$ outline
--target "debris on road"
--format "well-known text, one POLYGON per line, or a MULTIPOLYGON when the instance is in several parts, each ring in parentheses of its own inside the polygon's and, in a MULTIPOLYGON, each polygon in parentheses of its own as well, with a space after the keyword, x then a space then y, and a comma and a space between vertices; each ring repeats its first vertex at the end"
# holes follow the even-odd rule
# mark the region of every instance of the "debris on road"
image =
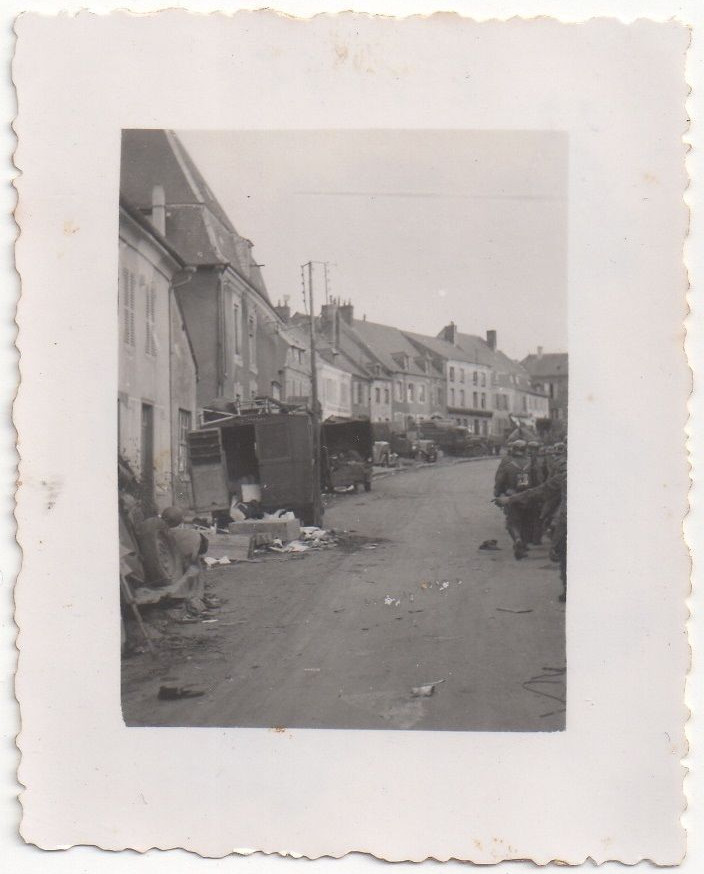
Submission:
POLYGON ((303 553, 309 550, 324 549, 336 546, 338 542, 338 538, 335 532, 313 526, 305 526, 300 529, 300 538, 287 543, 279 537, 265 546, 266 550, 279 553, 303 553))
POLYGON ((506 608, 498 607, 495 609, 499 612, 503 612, 515 614, 525 614, 534 612, 532 608, 526 609, 517 610, 506 608))
POLYGON ((492 551, 499 551, 498 541, 496 539, 484 540, 478 548, 479 550, 492 551))
POLYGON ((299 553, 306 552, 310 547, 301 541, 295 540, 284 545, 280 539, 276 539, 265 547, 270 551, 280 553, 299 553))
MULTIPOLYGON (((437 588, 442 593, 446 593, 452 584, 450 580, 443 580, 438 579, 431 581, 422 581, 420 584, 420 588, 426 591, 433 588, 437 588)), ((453 582, 457 585, 462 585, 464 581, 457 579, 453 582)), ((413 600, 412 596, 410 600, 413 600)))
POLYGON ((249 519, 230 523, 228 527, 230 534, 247 535, 269 535, 272 539, 278 538, 285 542, 293 541, 299 538, 301 530, 300 522, 291 513, 282 517, 276 516, 271 516, 260 519, 249 519))
POLYGON ((221 565, 225 566, 232 563, 228 556, 223 556, 220 558, 216 558, 209 556, 205 556, 204 561, 208 569, 217 565, 221 565))
POLYGON ((415 687, 411 690, 413 697, 428 697, 433 696, 436 686, 446 681, 442 678, 441 680, 415 687))
POLYGON ((398 607, 401 603, 399 599, 392 598, 391 596, 387 595, 384 599, 384 603, 387 607, 392 605, 398 607))
POLYGON ((187 698, 201 697, 205 695, 205 690, 190 686, 173 686, 161 685, 157 696, 159 700, 177 700, 187 698))

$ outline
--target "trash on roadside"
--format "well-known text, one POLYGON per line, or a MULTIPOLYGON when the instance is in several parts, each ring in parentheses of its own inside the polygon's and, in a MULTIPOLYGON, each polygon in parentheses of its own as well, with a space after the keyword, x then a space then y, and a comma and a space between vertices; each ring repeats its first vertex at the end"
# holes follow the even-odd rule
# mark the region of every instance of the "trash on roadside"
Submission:
POLYGON ((294 515, 287 512, 281 517, 274 515, 256 519, 250 517, 243 521, 233 521, 228 527, 230 534, 247 535, 258 535, 265 534, 269 535, 274 539, 278 538, 284 542, 296 540, 300 535, 300 524, 294 515))
POLYGON ((157 696, 159 700, 177 700, 187 698, 200 697, 205 695, 205 690, 190 686, 171 686, 161 685, 157 696))
POLYGON ((499 551, 498 541, 496 539, 484 540, 478 548, 479 550, 492 551, 499 551))
POLYGON ((307 551, 311 548, 309 545, 297 540, 292 541, 284 545, 280 539, 278 539, 267 545, 268 550, 279 553, 302 553, 307 551))
POLYGON ((337 538, 334 532, 314 526, 303 526, 301 529, 301 539, 312 546, 333 545, 337 542, 337 538))
POLYGON ((387 595, 384 599, 384 604, 388 606, 400 606, 400 600, 387 595))

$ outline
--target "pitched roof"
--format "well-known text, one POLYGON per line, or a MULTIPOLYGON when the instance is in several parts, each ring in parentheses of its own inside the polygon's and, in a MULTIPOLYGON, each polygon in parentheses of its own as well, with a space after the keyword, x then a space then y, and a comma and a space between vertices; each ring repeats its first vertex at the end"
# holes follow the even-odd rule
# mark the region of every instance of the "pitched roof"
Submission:
POLYGON ((473 350, 484 361, 492 368, 495 385, 506 387, 513 386, 530 390, 530 375, 520 362, 514 360, 498 349, 492 349, 483 337, 456 332, 456 343, 467 351, 473 350))
POLYGON ((418 365, 415 359, 419 357, 417 347, 397 328, 364 320, 354 319, 352 325, 354 330, 361 340, 387 370, 393 373, 404 372, 418 376, 426 376, 430 375, 418 365), (409 365, 406 370, 396 358, 402 355, 407 356, 409 365))
POLYGON ((549 377, 568 376, 568 353, 544 353, 541 355, 531 354, 524 358, 522 364, 533 378, 549 377))
POLYGON ((468 349, 459 345, 455 345, 440 337, 435 337, 407 332, 405 332, 406 336, 415 344, 423 347, 428 350, 434 355, 442 359, 460 361, 470 364, 481 364, 488 365, 489 361, 485 360, 485 356, 478 354, 478 350, 474 349, 468 349))
POLYGON ((488 344, 485 339, 477 335, 473 335, 456 332, 456 344, 466 351, 471 357, 473 361, 492 367, 496 367, 497 363, 497 356, 503 356, 507 361, 511 361, 498 350, 493 350, 488 344))
POLYGON ((304 351, 308 351, 309 347, 309 335, 303 323, 298 321, 294 321, 295 317, 280 326, 279 331, 280 336, 288 343, 293 346, 304 351))
MULTIPOLYGON (((337 348, 320 329, 320 319, 316 319, 316 349, 323 359, 344 371, 364 379, 371 379, 371 374, 367 369, 368 357, 353 340, 354 331, 344 320, 340 319, 339 343, 337 348)), ((301 313, 295 313, 291 318, 290 323, 303 332, 309 331, 309 315, 301 313)))
POLYGON ((166 199, 166 237, 187 263, 195 266, 229 264, 253 286, 267 303, 271 303, 261 272, 251 257, 249 241, 240 236, 190 156, 174 132, 165 130, 129 129, 123 131, 122 141, 120 188, 122 194, 142 212, 150 212, 152 207, 152 190, 156 184, 164 188, 166 199))
POLYGON ((369 374, 349 356, 340 350, 334 350, 330 344, 323 343, 316 348, 322 358, 340 370, 366 380, 370 378, 369 374))
POLYGON ((121 210, 131 218, 142 230, 146 234, 154 239, 174 260, 180 268, 184 267, 185 263, 180 254, 170 243, 157 229, 146 216, 123 196, 121 194, 119 202, 121 210))
POLYGON ((159 184, 164 187, 169 205, 183 205, 206 206, 226 229, 233 233, 237 233, 229 218, 211 190, 187 151, 173 131, 158 129, 125 129, 122 133, 120 189, 122 193, 139 208, 151 210, 151 194, 153 186, 159 184))

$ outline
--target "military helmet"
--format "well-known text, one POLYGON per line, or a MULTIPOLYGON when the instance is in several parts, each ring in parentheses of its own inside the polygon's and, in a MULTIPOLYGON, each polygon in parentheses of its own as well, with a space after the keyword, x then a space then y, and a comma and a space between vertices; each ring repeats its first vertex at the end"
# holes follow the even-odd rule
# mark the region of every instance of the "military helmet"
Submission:
POLYGON ((526 450, 528 443, 524 440, 519 438, 513 441, 509 444, 509 448, 512 453, 519 452, 523 452, 526 450))

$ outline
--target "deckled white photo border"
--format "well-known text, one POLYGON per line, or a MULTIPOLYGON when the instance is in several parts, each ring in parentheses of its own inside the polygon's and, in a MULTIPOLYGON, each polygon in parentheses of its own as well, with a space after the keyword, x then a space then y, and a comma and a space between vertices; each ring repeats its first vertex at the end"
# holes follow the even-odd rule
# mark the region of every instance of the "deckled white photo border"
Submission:
MULTIPOLYGON (((365 18, 334 22, 342 39, 362 41, 361 67, 318 76, 314 92, 276 74, 295 55, 326 66, 317 51, 331 45, 311 32, 331 22, 312 21, 297 52, 300 23, 264 16, 250 20, 234 61, 221 35, 216 56, 197 65, 229 64, 226 80, 237 100, 222 114, 223 84, 216 76, 210 98, 187 79, 194 58, 177 45, 186 31, 236 28, 238 21, 162 16, 148 24, 176 22, 170 39, 121 44, 126 57, 151 65, 150 75, 116 81, 100 40, 90 42, 90 28, 135 25, 126 15, 101 22, 88 15, 49 24, 29 17, 18 25, 22 61, 22 28, 42 30, 67 51, 47 101, 20 88, 18 165, 21 169, 19 222, 29 219, 17 250, 26 290, 20 313, 24 385, 17 408, 24 462, 20 520, 26 567, 17 592, 23 651, 18 687, 23 709, 24 836, 46 847, 86 842, 108 847, 184 846, 214 856, 244 847, 318 855, 363 850, 388 859, 459 858, 487 861, 529 856, 537 861, 651 857, 663 865, 681 858, 682 694, 671 682, 685 671, 686 645, 682 635, 687 557, 674 530, 686 509, 686 466, 681 445, 689 378, 681 351, 684 301, 663 296, 663 288, 683 287, 684 274, 670 247, 686 225, 685 206, 673 210, 672 191, 685 192, 684 166, 672 164, 672 129, 679 106, 666 102, 655 112, 659 89, 675 87, 666 74, 645 82, 636 44, 627 69, 616 69, 614 45, 595 44, 599 76, 584 83, 594 102, 569 104, 554 92, 568 89, 567 80, 543 79, 542 115, 526 120, 535 105, 518 97, 531 84, 517 57, 511 70, 468 57, 473 104, 453 79, 429 89, 436 70, 393 67, 394 40, 371 35, 379 23, 365 18), (571 462, 568 732, 564 736, 474 735, 416 733, 274 732, 120 728, 118 674, 108 618, 115 613, 111 572, 115 549, 108 524, 81 539, 80 559, 68 532, 87 496, 95 502, 90 518, 109 518, 114 491, 114 438, 105 425, 114 410, 113 393, 105 390, 117 361, 110 278, 115 272, 116 184, 119 126, 217 127, 502 127, 510 109, 511 126, 563 128, 596 148, 577 153, 570 195, 570 240, 584 260, 570 261, 571 462), (593 97, 600 76, 603 89, 622 87, 648 109, 625 137, 620 118, 601 117, 593 97), (589 572, 594 540, 603 545, 618 525, 621 549, 640 544, 625 579, 633 587, 633 566, 645 574, 642 588, 626 588, 622 556, 609 554, 595 584, 589 572), (617 488, 613 458, 624 460, 620 440, 665 481, 653 515, 651 475, 624 473, 632 489, 617 488), (257 86, 255 105, 243 107, 236 85, 243 51, 257 86), (603 727, 607 708, 611 727, 607 748, 581 747, 587 727, 603 727), (606 178, 624 214, 596 213, 594 201, 606 178), (636 680, 613 684, 615 664, 648 672, 648 702, 636 680), (625 306, 606 259, 610 244, 632 292, 625 306), (607 121, 616 140, 604 156, 587 130, 607 121), (637 209, 637 196, 661 198, 657 230, 637 209), (160 107, 149 96, 167 66, 173 74, 160 107), (616 247, 616 227, 644 234, 639 245, 616 247), (48 515, 43 492, 51 481, 63 495, 48 515), (76 75, 87 53, 102 60, 89 77, 76 75), (613 427, 612 443, 595 427, 606 412, 613 427), (504 75, 510 87, 487 94, 488 79, 504 75), (662 189, 634 175, 641 159, 662 189), (88 135, 100 146, 100 162, 81 148, 88 135), (618 144, 623 173, 603 163, 618 144), (645 257, 657 239, 667 266, 645 257), (320 101, 321 94, 338 87, 347 101, 320 101), (637 364, 647 393, 638 397, 632 387, 637 364), (65 612, 66 584, 81 609, 65 612), (80 130, 78 145, 56 136, 80 130), (66 220, 80 232, 65 235, 66 220), (659 574, 649 556, 665 563, 659 574), (659 794, 646 789, 660 779, 659 794)), ((671 34, 683 52, 682 29, 673 24, 648 45, 651 53, 666 52, 671 34)), ((568 68, 576 63, 564 37, 561 57, 568 68)), ((468 26, 443 16, 430 26, 468 26)), ((422 67, 424 40, 413 58, 422 67)), ((588 25, 619 28, 613 21, 588 25)))

